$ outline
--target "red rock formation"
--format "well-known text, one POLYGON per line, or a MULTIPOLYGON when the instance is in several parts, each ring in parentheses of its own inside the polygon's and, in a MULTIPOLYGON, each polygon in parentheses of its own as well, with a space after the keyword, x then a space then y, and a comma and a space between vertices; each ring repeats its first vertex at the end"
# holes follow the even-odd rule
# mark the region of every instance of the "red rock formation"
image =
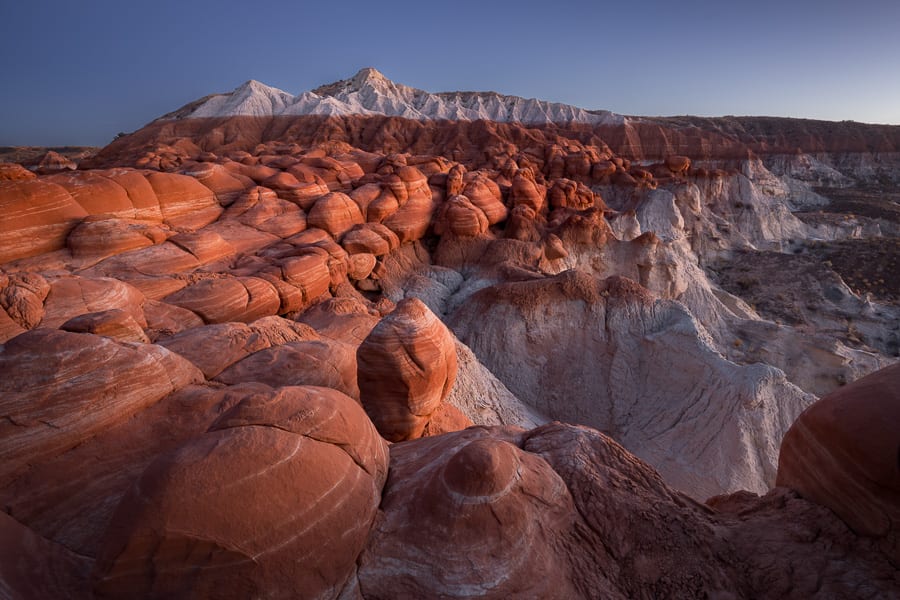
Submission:
POLYGON ((45 460, 74 446, 86 438, 129 417, 174 390, 202 379, 200 372, 181 357, 157 346, 124 344, 102 336, 36 328, 6 342, 0 357, 0 415, 0 486, 10 476, 30 463, 45 460))
POLYGON ((435 226, 435 233, 439 235, 449 234, 460 237, 474 237, 485 233, 489 226, 488 218, 482 210, 476 206, 466 196, 455 196, 450 198, 442 206, 437 216, 435 226))
POLYGON ((129 342, 150 343, 142 328, 129 313, 121 309, 110 309, 103 311, 83 314, 67 321, 60 326, 61 330, 79 333, 89 333, 112 338, 120 341, 129 342))
POLYGON ((460 595, 496 598, 525 597, 577 597, 573 576, 555 546, 574 520, 575 509, 565 484, 544 460, 517 447, 517 432, 476 428, 454 434, 391 447, 391 470, 381 507, 384 513, 360 562, 360 586, 374 597, 447 597, 460 595), (424 530, 438 535, 421 535, 424 530))
POLYGON ((568 179, 556 179, 546 195, 551 208, 571 208, 579 210, 584 210, 594 206, 594 195, 592 191, 584 185, 568 179))
POLYGON ((16 163, 0 163, 0 182, 7 181, 24 181, 34 179, 38 176, 34 172, 30 171, 21 165, 16 163))
POLYGON ((0 314, 0 343, 38 325, 44 317, 44 301, 52 288, 44 277, 35 273, 22 273, 10 276, 0 275, 0 306, 3 310, 0 314))
POLYGON ((446 399, 454 383, 457 365, 452 335, 434 314, 419 299, 411 298, 398 303, 396 309, 376 326, 358 349, 357 353, 360 400, 381 434, 391 442, 417 438, 421 436, 432 415, 446 399))
POLYGON ((540 213, 544 207, 545 203, 546 188, 544 186, 537 184, 531 169, 520 169, 513 179, 510 194, 510 202, 515 206, 525 206, 533 210, 537 213, 540 213))
POLYGON ((380 320, 380 315, 358 300, 350 298, 332 298, 315 305, 298 317, 299 320, 313 327, 320 335, 350 344, 357 347, 361 344, 380 320))
POLYGON ((308 385, 333 388, 358 401, 360 396, 357 381, 356 347, 344 343, 328 339, 314 339, 316 340, 289 342, 257 351, 233 364, 217 375, 216 380, 229 385, 245 382, 258 382, 274 387, 308 385))
POLYGON ((327 232, 336 239, 340 239, 342 235, 356 225, 362 224, 364 220, 357 204, 346 195, 342 193, 330 193, 318 199, 310 210, 308 220, 310 226, 319 228, 327 232))
POLYGON ((91 566, 89 559, 42 538, 4 512, 0 511, 0 584, 4 597, 12 599, 25 599, 56 598, 62 600, 88 599, 90 595, 85 583, 91 566))
POLYGON ((253 182, 250 178, 229 172, 227 168, 221 165, 209 162, 192 164, 183 169, 181 173, 192 177, 211 190, 214 194, 218 203, 222 206, 228 206, 243 194, 245 189, 252 187, 253 182))
MULTIPOLYGON (((467 179, 463 194, 484 213, 490 225, 494 225, 505 220, 508 215, 508 208, 503 204, 501 191, 498 185, 483 172, 479 171, 470 175, 467 179)), ((453 194, 448 191, 447 198, 451 198, 453 194)))
POLYGON ((124 282, 111 278, 62 277, 52 280, 44 305, 43 317, 40 323, 41 327, 57 328, 72 317, 112 309, 122 309, 141 327, 146 326, 146 321, 142 308, 146 299, 140 291, 124 282))
POLYGON ((166 297, 165 302, 190 310, 198 315, 207 323, 222 323, 232 321, 250 322, 265 316, 277 314, 282 303, 276 287, 264 279, 254 277, 226 278, 202 279, 166 297))
POLYGON ((187 359, 200 369, 207 378, 211 379, 233 364, 238 362, 256 352, 270 347, 275 344, 319 339, 317 333, 307 326, 282 319, 271 317, 277 320, 278 330, 273 337, 272 326, 265 318, 254 322, 249 325, 241 323, 226 323, 195 327, 159 341, 159 344, 187 359))
POLYGON ((805 498, 830 508, 859 534, 883 539, 896 562, 900 563, 900 420, 900 364, 895 364, 845 386, 826 396, 805 411, 786 434, 781 446, 777 484, 796 490, 805 498))
POLYGON ((193 178, 187 176, 168 173, 148 173, 147 178, 157 197, 162 214, 166 223, 177 229, 182 228, 190 230, 195 230, 216 220, 222 212, 214 194, 211 190, 193 178))
POLYGON ((677 174, 685 173, 690 169, 691 161, 689 157, 678 155, 670 155, 665 158, 665 165, 672 173, 677 174))
POLYGON ((157 225, 131 219, 121 219, 98 216, 89 216, 76 226, 67 237, 66 244, 72 253, 73 257, 91 262, 95 262, 107 257, 130 250, 147 247, 165 241, 167 237, 167 230, 157 225))
POLYGON ((293 202, 279 198, 274 191, 263 187, 253 187, 241 195, 228 209, 224 215, 224 219, 235 219, 244 224, 263 232, 275 235, 282 238, 289 237, 305 230, 308 225, 307 214, 293 202))
POLYGON ((0 181, 0 211, 3 215, 0 225, 0 263, 5 263, 19 258, 37 255, 63 248, 69 231, 88 213, 71 196, 63 187, 42 179, 0 181))
POLYGON ((36 167, 36 171, 41 174, 46 174, 57 173, 61 171, 75 170, 78 165, 66 157, 52 150, 45 153, 38 161, 36 167))
POLYGON ((380 223, 366 223, 366 224, 355 227, 345 234, 340 242, 349 254, 368 253, 378 256, 386 254, 400 245, 399 239, 395 233, 380 223))
POLYGON ((101 596, 209 596, 225 592, 236 596, 309 597, 336 596, 354 574, 357 557, 365 543, 380 500, 380 492, 387 473, 387 448, 355 401, 334 390, 311 387, 290 387, 253 393, 219 419, 208 432, 152 463, 121 503, 104 539, 95 569, 95 592, 101 596))

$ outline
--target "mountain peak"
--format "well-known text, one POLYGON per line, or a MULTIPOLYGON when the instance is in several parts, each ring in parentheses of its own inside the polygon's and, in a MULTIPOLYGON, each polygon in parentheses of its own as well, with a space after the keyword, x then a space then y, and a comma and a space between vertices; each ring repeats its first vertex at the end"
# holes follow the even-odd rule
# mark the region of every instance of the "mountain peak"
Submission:
POLYGON ((350 80, 356 82, 379 81, 382 82, 390 80, 379 71, 372 67, 366 67, 359 70, 350 80))
POLYGON ((361 69, 352 77, 321 86, 313 90, 314 93, 323 96, 333 96, 342 93, 348 93, 357 92, 367 88, 372 88, 380 90, 397 85, 372 66, 361 69))

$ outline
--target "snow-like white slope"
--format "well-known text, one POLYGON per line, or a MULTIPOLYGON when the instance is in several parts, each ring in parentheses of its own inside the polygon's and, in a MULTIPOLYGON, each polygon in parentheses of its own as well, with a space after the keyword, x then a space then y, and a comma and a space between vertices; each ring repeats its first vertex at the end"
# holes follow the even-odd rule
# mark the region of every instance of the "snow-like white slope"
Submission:
POLYGON ((336 82, 295 96, 283 91, 255 81, 248 81, 230 93, 214 95, 185 107, 163 118, 197 118, 243 116, 324 115, 386 115, 418 120, 485 120, 531 124, 577 122, 595 124, 620 124, 624 118, 608 111, 589 111, 565 104, 498 94, 494 92, 451 92, 435 94, 392 82, 374 68, 361 69, 353 78, 336 82))

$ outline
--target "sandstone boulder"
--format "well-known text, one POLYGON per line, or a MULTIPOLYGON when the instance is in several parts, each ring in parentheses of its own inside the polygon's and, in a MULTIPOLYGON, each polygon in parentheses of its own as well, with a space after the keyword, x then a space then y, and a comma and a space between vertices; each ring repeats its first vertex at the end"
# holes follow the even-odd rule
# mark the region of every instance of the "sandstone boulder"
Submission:
POLYGON ((318 335, 308 326, 280 319, 287 327, 280 327, 279 334, 273 335, 259 326, 267 322, 265 318, 249 324, 233 322, 194 327, 159 341, 160 345, 182 356, 199 368, 208 379, 212 379, 228 367, 261 350, 268 348, 276 343, 318 339, 318 335))
POLYGON ((0 214, 4 215, 0 222, 0 264, 21 258, 54 251, 64 248, 68 232, 89 213, 73 199, 66 189, 61 186, 42 179, 0 181, 0 214))
POLYGON ((690 168, 691 164, 690 158, 678 155, 670 155, 665 158, 665 166, 673 173, 678 174, 687 172, 690 168))
POLYGON ((465 196, 454 196, 442 205, 436 218, 435 231, 438 235, 450 234, 459 237, 473 237, 484 234, 489 226, 489 222, 484 212, 476 206, 465 196))
POLYGON ((90 216, 86 218, 69 233, 66 244, 74 258, 89 261, 97 261, 116 254, 161 243, 166 240, 168 231, 156 224, 135 220, 90 216))
POLYGON ((80 315, 113 309, 120 309, 129 315, 141 328, 147 325, 143 309, 145 298, 138 289, 126 283, 110 277, 94 278, 70 276, 57 278, 52 281, 44 305, 44 313, 39 327, 56 328, 72 318, 80 315))
POLYGON ((360 563, 360 585, 375 597, 413 598, 474 596, 490 598, 519 597, 563 598, 577 596, 564 559, 555 547, 573 521, 575 507, 563 481, 542 458, 519 449, 514 430, 473 428, 462 432, 391 447, 391 469, 382 504, 384 519, 380 520, 360 563), (424 530, 437 535, 421 535, 424 530))
MULTIPOLYGON (((473 204, 483 211, 490 225, 498 224, 508 217, 508 208, 503 204, 501 191, 498 185, 482 171, 478 171, 468 178, 463 193, 473 204)), ((446 198, 451 198, 453 194, 448 194, 446 198)))
POLYGON ((290 342, 257 351, 231 365, 216 376, 216 380, 229 385, 245 382, 258 382, 274 387, 301 385, 311 385, 335 389, 359 401, 357 378, 356 347, 326 338, 306 341, 290 342))
POLYGON ((157 197, 161 211, 166 223, 176 229, 196 230, 215 221, 222 214, 222 209, 212 191, 194 178, 173 173, 162 173, 150 172, 146 176, 157 197))
POLYGON ((103 311, 88 313, 72 318, 61 325, 60 329, 67 331, 79 333, 88 333, 113 338, 120 341, 128 342, 149 343, 150 341, 142 328, 129 313, 121 309, 109 309, 103 311))
POLYGON ((390 441, 420 438, 431 416, 447 398, 455 380, 457 365, 453 337, 440 320, 417 298, 409 298, 398 303, 396 308, 375 327, 357 351, 358 375, 361 401, 381 434, 390 441))
POLYGON ((536 183, 534 175, 531 169, 526 168, 518 171, 513 179, 510 194, 510 201, 513 206, 525 206, 532 209, 537 213, 541 212, 545 205, 546 188, 536 183))
POLYGON ((282 304, 277 290, 270 282, 257 277, 204 278, 164 298, 165 302, 190 310, 198 315, 207 323, 223 323, 231 321, 249 322, 265 316, 276 314, 282 304))
POLYGON ((355 202, 344 193, 330 193, 318 199, 310 210, 308 217, 309 226, 319 228, 327 232, 332 236, 337 239, 353 227, 364 222, 363 216, 355 202))
POLYGON ((311 387, 291 387, 253 393, 217 421, 207 433, 153 462, 121 503, 108 530, 94 571, 95 593, 101 596, 180 597, 336 597, 354 576, 357 557, 365 543, 380 500, 380 492, 387 474, 387 449, 360 407, 350 398, 334 390, 311 387))
POLYGON ((354 227, 342 237, 341 244, 349 254, 368 253, 377 256, 385 255, 400 245, 400 241, 395 233, 380 223, 368 223, 354 227))
POLYGON ((780 451, 777 484, 796 490, 805 498, 830 508, 859 534, 885 539, 896 561, 900 561, 900 439, 900 364, 895 364, 858 380, 827 395, 804 411, 785 435, 780 451))
POLYGON ((38 176, 35 173, 16 163, 0 163, 0 182, 9 181, 24 181, 34 179, 38 176))
POLYGON ((146 344, 134 345, 95 335, 47 329, 34 329, 6 342, 0 355, 0 413, 0 482, 28 464, 44 460, 70 448, 103 429, 123 420, 175 390, 190 383, 202 381, 202 374, 187 361, 163 348, 146 344))

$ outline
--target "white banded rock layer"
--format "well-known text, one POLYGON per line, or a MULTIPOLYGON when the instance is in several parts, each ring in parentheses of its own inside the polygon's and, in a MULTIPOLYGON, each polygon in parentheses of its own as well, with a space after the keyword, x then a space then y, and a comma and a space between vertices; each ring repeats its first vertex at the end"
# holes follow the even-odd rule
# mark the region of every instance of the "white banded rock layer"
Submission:
POLYGON ((603 281, 572 270, 551 278, 492 286, 473 295, 450 319, 455 332, 516 396, 550 418, 585 424, 607 432, 632 452, 654 465, 671 485, 698 499, 742 489, 763 493, 774 483, 780 440, 799 413, 815 399, 789 382, 781 371, 763 364, 743 366, 728 361, 711 346, 702 327, 680 303, 653 299, 629 280, 614 278, 603 281))

